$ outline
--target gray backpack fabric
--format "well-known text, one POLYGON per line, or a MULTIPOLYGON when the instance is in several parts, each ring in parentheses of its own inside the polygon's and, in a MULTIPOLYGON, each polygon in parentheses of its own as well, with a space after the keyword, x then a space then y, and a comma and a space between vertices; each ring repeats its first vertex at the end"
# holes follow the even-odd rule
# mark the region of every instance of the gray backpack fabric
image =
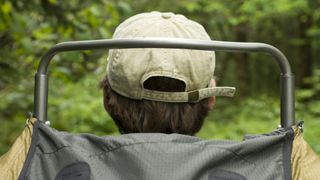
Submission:
POLYGON ((177 134, 162 134, 158 133, 144 134, 130 134, 118 136, 108 136, 100 137, 89 134, 84 134, 76 135, 64 132, 60 132, 47 126, 41 122, 37 121, 34 127, 31 146, 19 178, 23 180, 98 180, 106 179, 111 180, 148 180, 153 179, 158 180, 199 180, 269 180, 291 179, 291 145, 293 138, 293 132, 291 128, 287 129, 280 129, 269 134, 265 134, 254 136, 247 136, 245 140, 241 142, 218 140, 202 140, 196 137, 177 134))

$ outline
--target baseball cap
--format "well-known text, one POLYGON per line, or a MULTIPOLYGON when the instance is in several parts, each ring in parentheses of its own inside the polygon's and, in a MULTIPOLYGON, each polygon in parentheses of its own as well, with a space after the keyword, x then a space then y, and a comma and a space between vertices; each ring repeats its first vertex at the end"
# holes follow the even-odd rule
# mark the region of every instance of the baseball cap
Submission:
MULTIPOLYGON (((119 94, 128 98, 139 100, 145 99, 150 100, 166 102, 197 102, 202 99, 214 96, 233 96, 235 89, 234 87, 212 87, 211 82, 214 74, 215 64, 215 55, 213 51, 209 51, 182 49, 150 48, 136 49, 110 49, 109 54, 107 68, 107 78, 112 89, 119 94), (162 77, 173 78, 185 83, 185 92, 168 92, 146 89, 144 87, 144 82, 152 77, 162 77)), ((163 37, 170 38, 182 38, 202 40, 210 40, 209 36, 202 25, 186 18, 185 16, 168 12, 163 13, 159 12, 150 12, 135 15, 122 22, 116 29, 113 35, 112 39, 141 38, 159 38, 163 37)))

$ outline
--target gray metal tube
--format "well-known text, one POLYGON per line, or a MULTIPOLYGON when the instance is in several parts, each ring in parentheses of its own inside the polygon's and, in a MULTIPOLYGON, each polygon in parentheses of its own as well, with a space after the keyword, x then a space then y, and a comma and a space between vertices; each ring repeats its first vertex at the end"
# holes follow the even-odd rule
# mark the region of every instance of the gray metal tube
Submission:
POLYGON ((233 52, 237 51, 244 52, 265 52, 270 54, 274 56, 280 68, 282 74, 291 74, 291 70, 290 65, 288 61, 281 51, 274 47, 270 45, 262 43, 236 42, 217 41, 203 40, 186 39, 178 38, 134 38, 130 39, 109 39, 99 40, 77 41, 66 42, 60 43, 51 48, 43 57, 38 68, 38 72, 42 74, 46 74, 48 66, 52 58, 56 53, 66 51, 88 50, 97 49, 113 49, 136 48, 169 48, 186 49, 209 50, 233 52))
MULTIPOLYGON (((294 77, 292 73, 290 65, 283 53, 276 48, 270 45, 262 43, 232 42, 218 41, 171 38, 133 38, 131 39, 111 39, 99 40, 77 41, 66 42, 58 44, 51 48, 43 57, 38 68, 38 75, 46 75, 50 61, 56 53, 66 51, 88 50, 97 49, 110 49, 133 48, 169 48, 186 49, 209 50, 233 52, 264 52, 272 55, 279 65, 281 73, 281 91, 280 89, 281 97, 281 123, 282 127, 288 127, 294 124, 294 77)), ((45 121, 47 112, 47 94, 43 92, 43 89, 48 87, 42 83, 48 83, 37 78, 36 81, 40 81, 36 83, 35 96, 35 118, 45 121)))
POLYGON ((37 73, 35 76, 34 103, 34 116, 38 119, 42 121, 47 121, 47 110, 48 92, 48 76, 45 74, 43 74, 37 73))
POLYGON ((295 114, 294 110, 295 110, 294 90, 294 75, 292 74, 281 74, 280 77, 280 87, 281 101, 280 99, 281 105, 281 126, 284 127, 289 127, 293 125, 295 120, 295 114))

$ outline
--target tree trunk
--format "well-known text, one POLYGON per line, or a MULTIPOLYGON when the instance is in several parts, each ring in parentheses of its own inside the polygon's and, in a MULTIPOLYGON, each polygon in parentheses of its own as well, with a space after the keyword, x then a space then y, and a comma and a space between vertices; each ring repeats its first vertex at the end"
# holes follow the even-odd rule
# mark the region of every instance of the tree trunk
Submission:
POLYGON ((307 88, 311 86, 310 85, 304 82, 304 79, 308 77, 312 76, 312 66, 313 62, 312 57, 312 44, 311 40, 307 35, 306 33, 308 29, 312 26, 312 23, 311 16, 309 15, 299 21, 299 38, 304 40, 303 44, 298 47, 299 54, 298 61, 296 68, 296 81, 297 87, 303 88, 307 88))
MULTIPOLYGON (((248 54, 246 53, 236 53, 235 55, 236 65, 236 69, 235 69, 237 77, 237 91, 243 96, 250 94, 250 69, 249 65, 248 54)), ((235 28, 235 40, 238 42, 246 42, 247 40, 247 27, 245 23, 244 23, 237 25, 235 28)))

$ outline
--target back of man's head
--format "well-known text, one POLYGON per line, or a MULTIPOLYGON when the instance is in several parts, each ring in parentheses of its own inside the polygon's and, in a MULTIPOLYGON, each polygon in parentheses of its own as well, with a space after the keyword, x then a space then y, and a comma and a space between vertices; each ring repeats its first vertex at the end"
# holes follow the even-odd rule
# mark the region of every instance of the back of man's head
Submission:
MULTIPOLYGON (((164 49, 149 48, 145 49, 115 49, 109 51, 109 58, 106 78, 100 83, 104 91, 104 102, 105 108, 116 123, 121 133, 153 132, 166 133, 176 133, 192 135, 199 131, 208 112, 213 107, 215 95, 224 95, 229 96, 233 94, 234 89, 226 88, 216 88, 214 83, 213 76, 215 65, 215 59, 214 52, 210 51, 189 50, 177 49, 164 49)), ((128 19, 118 26, 112 39, 154 37, 181 38, 206 40, 210 40, 209 36, 201 25, 182 16, 170 13, 151 12, 136 15, 128 19)))

